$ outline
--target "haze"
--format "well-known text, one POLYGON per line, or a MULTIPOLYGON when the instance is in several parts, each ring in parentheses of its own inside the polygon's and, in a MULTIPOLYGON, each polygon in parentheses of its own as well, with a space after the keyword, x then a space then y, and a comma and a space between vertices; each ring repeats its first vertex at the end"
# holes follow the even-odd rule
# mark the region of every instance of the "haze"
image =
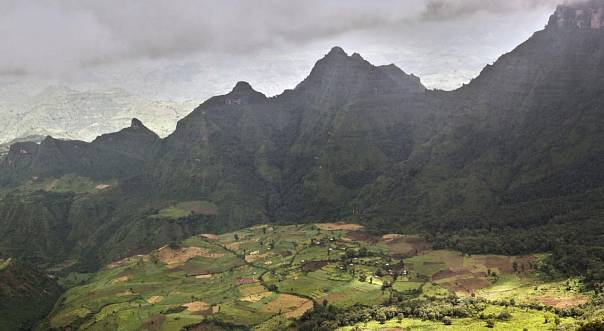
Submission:
POLYGON ((308 73, 314 62, 332 46, 340 45, 350 52, 356 51, 375 64, 394 63, 406 71, 418 75, 428 88, 454 89, 478 74, 482 67, 530 36, 533 31, 541 29, 555 6, 555 1, 537 0, 496 1, 468 0, 463 1, 429 0, 337 1, 270 1, 131 1, 37 1, 3 0, 0 4, 0 36, 4 45, 0 58, 0 79, 4 90, 14 88, 30 94, 37 92, 47 85, 65 85, 82 89, 121 87, 133 93, 155 99, 200 100, 227 91, 237 80, 247 80, 257 89, 272 96, 293 87, 308 73))

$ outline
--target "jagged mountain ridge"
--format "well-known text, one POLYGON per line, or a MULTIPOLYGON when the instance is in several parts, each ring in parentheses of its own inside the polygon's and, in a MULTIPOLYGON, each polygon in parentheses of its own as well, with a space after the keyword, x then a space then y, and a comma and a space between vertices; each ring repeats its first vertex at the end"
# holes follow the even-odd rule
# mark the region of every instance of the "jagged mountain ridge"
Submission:
MULTIPOLYGON (((493 227, 512 214, 504 223, 526 229, 545 224, 557 216, 582 213, 577 219, 594 216, 599 205, 579 201, 592 201, 602 196, 602 133, 603 43, 604 29, 590 23, 589 28, 566 17, 582 18, 588 8, 596 21, 602 0, 577 7, 560 6, 547 27, 501 58, 467 86, 452 92, 427 91, 416 78, 393 66, 373 66, 357 54, 349 56, 340 48, 333 48, 313 69, 308 77, 295 88, 270 99, 242 81, 228 94, 211 98, 178 123, 176 131, 163 140, 146 131, 144 138, 122 151, 123 141, 131 141, 126 134, 108 147, 111 163, 76 150, 100 153, 97 145, 114 139, 101 138, 93 143, 59 141, 49 138, 46 144, 15 145, 1 165, 4 182, 16 184, 33 176, 57 176, 71 172, 98 178, 120 178, 120 191, 108 199, 116 211, 103 221, 85 213, 99 229, 77 233, 92 239, 82 251, 93 252, 98 249, 118 254, 124 250, 142 249, 166 239, 166 233, 158 235, 158 224, 145 222, 157 201, 201 199, 217 203, 219 214, 208 218, 225 228, 264 222, 291 222, 354 218, 381 230, 412 226, 429 232, 458 226, 493 227), (140 205, 139 209, 125 210, 134 200, 140 205), (31 149, 24 157, 21 148, 31 149)), ((169 225, 175 237, 206 225, 206 218, 169 225)), ((73 231, 72 217, 66 231, 73 231)), ((12 225, 21 220, 13 217, 12 225)))
POLYGON ((442 179, 437 187, 425 187, 420 190, 428 192, 448 191, 436 201, 425 198, 422 202, 433 207, 443 205, 443 209, 456 209, 460 204, 469 211, 477 205, 493 207, 501 204, 516 203, 586 192, 603 186, 604 151, 598 142, 604 137, 601 129, 604 124, 603 108, 604 76, 604 30, 595 24, 586 29, 579 19, 583 13, 595 11, 593 20, 598 20, 600 10, 604 5, 600 0, 576 7, 560 6, 552 17, 546 29, 538 32, 512 52, 503 56, 493 66, 487 66, 479 76, 466 86, 448 94, 447 98, 453 105, 455 118, 444 132, 434 137, 429 152, 425 151, 409 163, 421 164, 425 167, 440 167, 442 179), (577 15, 578 22, 567 20, 561 22, 559 17, 567 17, 571 11, 577 15), (455 189, 469 184, 474 187, 474 192, 455 189))
MULTIPOLYGON (((210 99, 179 123, 175 132, 164 140, 157 166, 153 166, 151 183, 160 178, 160 189, 171 194, 207 194, 232 181, 249 184, 238 188, 246 190, 249 200, 257 200, 259 188, 264 191, 266 202, 275 213, 284 204, 297 203, 317 204, 297 199, 305 195, 316 195, 302 191, 298 184, 302 177, 320 185, 333 184, 341 195, 353 196, 348 192, 366 184, 387 166, 385 159, 404 159, 409 152, 411 130, 405 130, 419 114, 416 108, 408 105, 423 103, 424 89, 416 78, 399 71, 373 66, 358 55, 347 56, 341 48, 333 48, 313 69, 309 77, 295 88, 269 100, 245 83, 240 83, 227 95, 210 99), (335 169, 332 160, 338 154, 351 160, 351 166, 340 164, 335 169), (198 169, 199 177, 194 172, 176 173, 178 169, 198 169), (370 158, 364 156, 368 152, 374 155, 370 158), (351 86, 341 82, 352 82, 351 86), (328 181, 321 177, 332 177, 328 181)), ((299 205, 291 208, 307 208, 299 205)))

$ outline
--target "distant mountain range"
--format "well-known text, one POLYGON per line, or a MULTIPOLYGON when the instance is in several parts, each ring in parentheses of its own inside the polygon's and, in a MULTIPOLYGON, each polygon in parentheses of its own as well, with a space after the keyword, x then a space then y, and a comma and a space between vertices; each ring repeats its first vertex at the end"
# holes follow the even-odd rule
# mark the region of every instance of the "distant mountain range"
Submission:
POLYGON ((52 86, 45 89, 31 97, 0 90, 0 144, 6 144, 15 139, 22 139, 29 136, 51 135, 55 137, 91 141, 100 134, 118 130, 123 127, 134 117, 141 117, 156 132, 161 136, 165 136, 173 131, 177 121, 186 115, 193 108, 198 104, 191 102, 158 101, 132 95, 125 91, 118 89, 92 90, 82 91, 60 86, 52 86))
MULTIPOLYGON (((204 230, 221 231, 261 223, 284 223, 350 219, 366 224, 373 232, 411 229, 431 237, 436 244, 466 251, 515 254, 538 251, 590 250, 601 241, 604 206, 604 54, 604 1, 592 1, 577 5, 559 7, 546 28, 484 70, 472 83, 452 92, 426 90, 417 78, 392 65, 376 67, 356 54, 349 55, 337 46, 316 63, 309 76, 295 88, 270 99, 244 82, 237 83, 230 93, 209 99, 178 122, 175 132, 162 139, 136 119, 123 131, 101 136, 89 143, 47 137, 39 143, 15 143, 0 164, 0 182, 6 194, 0 202, 0 246, 9 248, 6 255, 19 255, 54 263, 73 258, 89 268, 115 258, 153 247, 204 230), (185 216, 162 222, 152 217, 160 210, 185 201, 205 201, 217 206, 217 213, 185 216), (54 190, 65 175, 100 183, 104 189, 78 194, 54 190), (46 190, 27 190, 45 183, 46 190)), ((100 95, 74 107, 73 111, 41 122, 40 127, 53 127, 50 123, 67 123, 83 109, 93 109, 106 99, 100 95)), ((602 253, 595 253, 579 266, 568 260, 566 270, 591 268, 604 261, 602 253)), ((68 125, 63 132, 77 132, 86 128, 68 125)), ((109 124, 98 118, 86 122, 109 124)))

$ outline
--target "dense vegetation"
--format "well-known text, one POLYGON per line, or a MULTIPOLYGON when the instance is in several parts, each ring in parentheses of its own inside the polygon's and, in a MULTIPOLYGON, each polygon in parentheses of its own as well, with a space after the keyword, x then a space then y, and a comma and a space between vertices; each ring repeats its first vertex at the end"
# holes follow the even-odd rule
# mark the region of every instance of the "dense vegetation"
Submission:
POLYGON ((29 330, 41 319, 45 317, 52 308, 55 302, 60 295, 62 290, 56 282, 45 275, 22 264, 13 260, 0 260, 0 325, 3 330, 29 330))

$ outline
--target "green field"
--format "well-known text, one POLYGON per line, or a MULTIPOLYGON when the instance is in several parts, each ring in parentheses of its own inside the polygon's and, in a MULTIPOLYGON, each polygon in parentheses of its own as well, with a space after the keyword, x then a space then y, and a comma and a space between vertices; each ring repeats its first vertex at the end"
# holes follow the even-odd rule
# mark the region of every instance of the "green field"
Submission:
POLYGON ((9 258, 7 259, 0 259, 0 271, 1 271, 7 267, 11 262, 11 259, 9 258))
POLYGON ((207 201, 186 201, 184 202, 180 202, 168 207, 161 210, 156 214, 150 217, 161 219, 176 219, 194 215, 216 215, 218 212, 217 207, 214 203, 207 201))
POLYGON ((20 187, 22 190, 33 191, 40 190, 50 192, 56 192, 63 193, 67 192, 80 193, 95 193, 107 190, 118 186, 116 180, 100 181, 95 181, 89 178, 70 174, 57 178, 41 179, 33 178, 20 187))
POLYGON ((88 330, 178 330, 186 326, 197 325, 204 328, 219 322, 224 327, 269 330, 297 323, 293 320, 317 305, 327 304, 341 310, 382 307, 409 300, 420 306, 431 301, 433 306, 455 311, 457 305, 469 305, 471 313, 462 318, 451 318, 451 325, 445 326, 440 315, 427 315, 422 318, 413 317, 426 313, 421 308, 402 318, 356 324, 359 328, 374 329, 403 328, 407 330, 483 330, 489 322, 499 330, 546 329, 550 326, 574 325, 575 318, 557 316, 555 308, 570 308, 590 302, 593 294, 581 291, 581 282, 577 279, 543 281, 537 271, 542 256, 509 257, 480 255, 468 256, 457 252, 431 249, 429 244, 410 236, 372 236, 361 229, 347 230, 345 224, 327 226, 306 225, 290 226, 259 226, 221 235, 201 234, 143 255, 136 256, 113 262, 95 274, 71 274, 59 281, 69 288, 49 316, 46 326, 57 329, 88 330), (509 316, 505 319, 498 318, 504 308, 509 316))

